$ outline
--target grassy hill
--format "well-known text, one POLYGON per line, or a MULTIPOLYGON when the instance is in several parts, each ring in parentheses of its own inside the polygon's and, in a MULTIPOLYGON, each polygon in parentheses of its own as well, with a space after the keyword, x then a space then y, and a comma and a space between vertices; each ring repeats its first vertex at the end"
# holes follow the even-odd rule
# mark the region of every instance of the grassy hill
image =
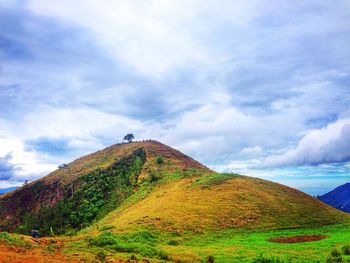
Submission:
POLYGON ((30 229, 37 228, 44 234, 58 234, 82 228, 99 219, 120 205, 143 185, 151 185, 169 174, 204 173, 211 172, 208 168, 187 156, 172 148, 155 141, 145 141, 125 144, 118 144, 80 158, 69 164, 69 169, 59 169, 40 179, 14 191, 0 196, 0 229, 8 231, 14 231, 27 234, 30 229))
POLYGON ((213 173, 201 176, 187 177, 159 186, 145 198, 133 203, 127 203, 111 213, 97 224, 115 226, 114 231, 136 230, 149 227, 169 231, 182 231, 186 230, 197 231, 231 228, 270 229, 292 228, 333 224, 349 221, 349 216, 334 209, 310 196, 291 188, 264 180, 250 177, 231 174, 221 174, 213 173))
MULTIPOLYGON (((291 188, 265 180, 234 174, 222 174, 214 172, 196 161, 174 149, 155 141, 146 141, 124 144, 118 144, 80 158, 69 164, 69 169, 59 169, 44 177, 21 188, 0 196, 0 226, 3 231, 17 232, 27 234, 34 228, 39 229, 42 235, 53 236, 64 234, 71 236, 53 240, 46 239, 37 247, 32 248, 39 254, 43 253, 50 259, 52 242, 58 242, 57 255, 68 262, 84 260, 89 262, 96 260, 103 262, 105 258, 135 262, 144 258, 156 262, 164 261, 183 262, 202 262, 213 256, 221 262, 281 262, 258 259, 260 252, 275 256, 287 249, 294 262, 307 262, 309 254, 318 260, 324 260, 332 246, 339 247, 346 244, 350 237, 350 216, 331 207, 310 196, 291 188), (313 246, 299 245, 272 244, 270 239, 275 237, 305 234, 319 235, 326 240, 315 241, 313 246), (300 253, 308 248, 308 255, 300 253)), ((11 257, 13 253, 6 247, 1 248, 1 237, 0 248, 11 257)), ((5 240, 13 240, 12 236, 4 235, 5 240)), ((300 239, 309 239, 307 235, 300 239)), ((283 256, 289 263, 289 257, 283 256)))

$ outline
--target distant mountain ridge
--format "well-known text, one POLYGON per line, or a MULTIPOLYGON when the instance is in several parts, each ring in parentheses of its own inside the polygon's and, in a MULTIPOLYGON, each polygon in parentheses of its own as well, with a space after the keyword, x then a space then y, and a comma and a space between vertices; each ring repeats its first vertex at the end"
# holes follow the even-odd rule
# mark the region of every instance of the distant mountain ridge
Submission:
POLYGON ((319 197, 320 200, 329 205, 340 210, 345 212, 350 213, 350 183, 346 183, 323 195, 319 197))
POLYGON ((0 194, 3 194, 14 190, 18 187, 10 187, 8 188, 1 188, 0 190, 0 194))

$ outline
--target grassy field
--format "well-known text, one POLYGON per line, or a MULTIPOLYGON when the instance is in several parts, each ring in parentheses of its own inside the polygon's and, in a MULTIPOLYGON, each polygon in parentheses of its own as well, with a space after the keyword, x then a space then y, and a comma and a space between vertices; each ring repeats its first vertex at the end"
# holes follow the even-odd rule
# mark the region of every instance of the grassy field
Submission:
MULTIPOLYGON (((145 230, 137 232, 120 234, 114 234, 110 232, 113 228, 101 229, 100 234, 94 237, 87 237, 78 241, 68 243, 64 252, 68 254, 77 253, 91 259, 101 257, 106 260, 115 259, 127 259, 141 260, 146 258, 151 262, 207 262, 210 257, 216 262, 346 262, 350 261, 350 256, 343 253, 343 248, 350 244, 350 225, 344 224, 314 228, 263 231, 239 230, 228 229, 219 231, 196 233, 192 232, 170 233, 145 230), (319 241, 296 243, 275 243, 270 241, 270 238, 300 236, 303 235, 324 235, 328 237, 319 241), (334 250, 340 253, 339 257, 334 250)), ((350 252, 347 246, 346 254, 350 252)))
POLYGON ((160 232, 156 230, 142 230, 134 232, 116 234, 111 232, 114 226, 106 226, 100 229, 99 234, 95 236, 84 236, 45 238, 33 239, 29 237, 14 234, 0 233, 0 262, 11 262, 15 259, 19 262, 142 262, 146 259, 150 262, 210 262, 207 260, 212 258, 213 262, 239 262, 266 263, 271 262, 275 263, 286 262, 350 262, 350 224, 344 224, 314 228, 308 228, 264 231, 239 230, 229 229, 214 231, 206 231, 198 233, 188 231, 182 232, 160 232), (307 235, 324 235, 328 237, 319 241, 296 243, 275 243, 268 240, 273 238, 301 236, 307 235))
MULTIPOLYGON (((193 253, 204 260, 207 256, 211 255, 215 258, 217 262, 251 262, 256 259, 261 255, 265 258, 269 259, 273 258, 277 258, 284 262, 325 262, 334 248, 340 251, 343 246, 350 244, 350 225, 338 225, 319 228, 315 228, 286 230, 262 231, 253 232, 249 231, 236 232, 228 230, 214 233, 207 233, 190 237, 179 244, 178 248, 165 250, 174 253, 174 257, 181 250, 185 252, 189 248, 193 249, 193 253), (274 237, 289 236, 309 235, 322 234, 329 236, 328 238, 319 241, 288 244, 282 243, 274 243, 267 240, 274 237)), ((349 259, 349 255, 343 257, 349 259)))

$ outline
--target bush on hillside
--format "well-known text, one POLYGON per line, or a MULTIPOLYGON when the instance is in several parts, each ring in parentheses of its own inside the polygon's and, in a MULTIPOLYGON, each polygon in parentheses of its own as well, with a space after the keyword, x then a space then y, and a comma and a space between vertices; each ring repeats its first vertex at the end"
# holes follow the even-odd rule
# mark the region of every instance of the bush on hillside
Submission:
POLYGON ((176 246, 180 243, 176 240, 170 240, 168 243, 168 245, 176 246))
POLYGON ((211 254, 208 258, 207 262, 210 263, 214 263, 214 258, 211 254))
POLYGON ((343 254, 346 255, 350 255, 350 245, 346 245, 342 247, 343 254))
POLYGON ((263 256, 261 253, 260 255, 252 260, 252 263, 282 263, 285 261, 276 257, 271 257, 271 258, 263 256))
POLYGON ((331 256, 334 257, 340 257, 341 256, 340 252, 336 249, 333 249, 331 252, 331 256))
POLYGON ((111 225, 107 225, 103 226, 98 230, 102 232, 105 231, 115 228, 115 226, 111 225))
POLYGON ((344 262, 342 257, 329 257, 326 261, 326 263, 340 263, 344 262))
POLYGON ((156 161, 157 164, 160 165, 164 163, 163 157, 161 156, 157 156, 156 161))
POLYGON ((337 249, 333 249, 330 254, 330 256, 326 261, 326 263, 338 263, 343 262, 343 258, 342 258, 340 253, 337 249))
POLYGON ((105 262, 106 260, 106 254, 102 251, 101 251, 97 253, 96 258, 101 262, 105 262))

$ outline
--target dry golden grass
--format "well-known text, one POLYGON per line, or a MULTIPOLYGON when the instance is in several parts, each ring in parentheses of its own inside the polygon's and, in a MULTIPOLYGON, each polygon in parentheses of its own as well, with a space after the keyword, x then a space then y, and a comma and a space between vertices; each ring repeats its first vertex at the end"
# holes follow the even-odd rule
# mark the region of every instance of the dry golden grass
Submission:
POLYGON ((252 228, 291 228, 295 227, 330 224, 349 221, 349 215, 342 213, 303 193, 291 188, 264 180, 243 176, 239 176, 211 185, 196 184, 193 179, 184 179, 166 184, 150 194, 144 199, 123 209, 117 209, 98 224, 115 225, 114 231, 134 230, 151 226, 164 230, 174 231, 189 230, 200 231, 212 229, 235 228, 243 227, 252 228))

